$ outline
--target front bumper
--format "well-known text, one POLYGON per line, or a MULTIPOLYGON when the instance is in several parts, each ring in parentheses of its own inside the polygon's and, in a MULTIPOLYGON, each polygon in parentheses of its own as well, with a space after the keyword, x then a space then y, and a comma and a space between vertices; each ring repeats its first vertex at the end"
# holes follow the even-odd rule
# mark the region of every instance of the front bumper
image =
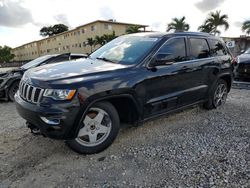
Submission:
POLYGON ((41 133, 48 137, 56 139, 65 139, 63 140, 73 139, 75 134, 75 129, 77 128, 81 114, 80 111, 80 105, 76 103, 77 99, 70 101, 52 104, 49 106, 45 106, 33 104, 26 101, 22 99, 19 95, 19 90, 15 96, 15 102, 17 111, 20 115, 22 117, 30 123, 34 125, 40 129, 41 133), (41 117, 48 119, 54 120, 55 119, 60 120, 60 124, 56 125, 45 123, 41 117))

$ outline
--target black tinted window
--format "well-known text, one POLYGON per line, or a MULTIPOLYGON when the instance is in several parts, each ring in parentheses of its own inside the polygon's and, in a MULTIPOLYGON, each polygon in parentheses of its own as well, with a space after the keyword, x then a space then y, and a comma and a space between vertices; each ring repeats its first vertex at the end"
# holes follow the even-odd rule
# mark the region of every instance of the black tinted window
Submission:
POLYGON ((70 60, 75 60, 81 58, 83 58, 83 56, 80 56, 74 55, 70 57, 72 59, 70 60))
POLYGON ((221 42, 216 40, 211 40, 210 43, 210 47, 211 55, 214 56, 220 56, 227 55, 227 51, 221 42))
POLYGON ((178 62, 186 60, 186 53, 185 42, 184 38, 178 38, 176 39, 169 39, 160 49, 158 53, 159 54, 170 54, 173 59, 174 62, 178 62))
POLYGON ((205 39, 191 38, 190 41, 190 55, 191 59, 200 59, 209 57, 209 48, 206 40, 205 39))

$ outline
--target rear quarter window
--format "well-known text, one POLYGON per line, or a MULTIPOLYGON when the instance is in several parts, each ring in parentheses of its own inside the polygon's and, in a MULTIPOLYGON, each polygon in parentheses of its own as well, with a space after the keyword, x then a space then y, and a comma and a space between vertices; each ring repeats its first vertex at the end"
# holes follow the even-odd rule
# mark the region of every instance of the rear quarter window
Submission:
POLYGON ((221 41, 215 40, 210 40, 210 50, 211 56, 215 57, 216 56, 220 56, 227 55, 228 53, 228 51, 222 43, 221 41))

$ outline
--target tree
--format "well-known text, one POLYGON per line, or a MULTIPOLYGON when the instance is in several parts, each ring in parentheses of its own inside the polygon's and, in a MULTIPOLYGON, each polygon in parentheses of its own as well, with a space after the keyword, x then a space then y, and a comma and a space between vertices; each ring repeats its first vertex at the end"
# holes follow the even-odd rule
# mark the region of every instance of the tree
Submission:
POLYGON ((13 54, 11 54, 11 48, 7 46, 2 46, 4 47, 0 46, 0 62, 8 62, 14 58, 16 56, 13 54))
POLYGON ((177 18, 173 18, 171 23, 169 23, 167 27, 167 31, 174 30, 175 32, 179 32, 188 31, 190 27, 189 24, 188 25, 185 21, 185 16, 183 16, 183 17, 179 19, 177 18))
POLYGON ((55 24, 57 25, 45 27, 41 28, 40 33, 40 35, 44 37, 48 36, 52 36, 63 32, 68 31, 68 26, 67 26, 63 24, 55 24))
POLYGON ((87 43, 91 48, 91 53, 93 49, 92 50, 93 46, 99 45, 101 46, 107 43, 117 37, 115 34, 115 31, 113 31, 112 34, 105 34, 101 36, 96 35, 95 38, 87 38, 87 43))
POLYGON ((131 25, 126 29, 126 33, 129 34, 141 32, 140 29, 143 27, 136 25, 131 25))
POLYGON ((105 34, 104 33, 103 38, 105 42, 106 43, 107 43, 116 38, 118 36, 115 35, 115 31, 113 31, 112 34, 105 34))
POLYGON ((100 45, 101 46, 105 44, 104 37, 102 36, 95 36, 95 45, 100 45))
POLYGON ((215 35, 218 34, 222 33, 218 30, 218 27, 224 27, 224 30, 227 30, 229 28, 229 24, 227 20, 228 20, 228 15, 225 14, 221 15, 221 11, 215 11, 217 12, 212 12, 208 15, 210 16, 205 20, 205 24, 208 25, 209 25, 213 28, 211 32, 209 32, 215 35))
POLYGON ((250 32, 250 20, 246 20, 248 21, 244 21, 242 25, 242 31, 247 33, 249 36, 250 32))
POLYGON ((214 29, 212 25, 205 22, 205 23, 198 27, 198 30, 201 32, 211 33, 214 29))
POLYGON ((93 45, 94 47, 96 43, 95 39, 91 38, 87 38, 87 43, 91 48, 91 54, 93 50, 93 45))

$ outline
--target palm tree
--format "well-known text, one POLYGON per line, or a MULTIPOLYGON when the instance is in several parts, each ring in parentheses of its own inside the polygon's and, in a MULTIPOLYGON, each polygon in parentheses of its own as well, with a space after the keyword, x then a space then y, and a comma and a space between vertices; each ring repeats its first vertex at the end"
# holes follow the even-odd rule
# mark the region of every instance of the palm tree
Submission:
POLYGON ((204 23, 198 27, 198 31, 202 32, 211 33, 213 30, 213 26, 212 25, 205 22, 206 23, 204 23))
POLYGON ((185 21, 185 16, 183 16, 183 17, 179 19, 177 18, 173 18, 171 23, 169 23, 167 27, 167 31, 174 30, 176 31, 174 32, 179 32, 188 31, 190 27, 189 24, 188 25, 185 21))
POLYGON ((107 43, 112 40, 116 38, 118 36, 115 35, 115 31, 113 31, 112 34, 105 34, 104 33, 103 38, 105 42, 106 43, 107 43))
POLYGON ((224 27, 224 30, 227 30, 229 28, 229 24, 227 20, 228 20, 228 15, 225 14, 221 15, 221 11, 215 11, 217 12, 212 12, 210 13, 208 18, 205 20, 205 24, 208 25, 213 28, 211 32, 212 34, 217 35, 215 34, 220 34, 220 30, 219 32, 218 27, 224 27))
POLYGON ((91 54, 93 50, 93 45, 94 47, 96 43, 95 39, 91 38, 87 38, 87 43, 91 48, 91 54))
POLYGON ((96 34, 95 39, 95 45, 100 45, 101 46, 105 44, 104 37, 102 36, 97 36, 96 34))
POLYGON ((140 30, 141 26, 135 25, 131 25, 126 29, 126 33, 129 34, 141 32, 140 30))
POLYGON ((243 22, 242 27, 242 31, 247 33, 249 36, 250 32, 250 20, 247 20, 243 22))

